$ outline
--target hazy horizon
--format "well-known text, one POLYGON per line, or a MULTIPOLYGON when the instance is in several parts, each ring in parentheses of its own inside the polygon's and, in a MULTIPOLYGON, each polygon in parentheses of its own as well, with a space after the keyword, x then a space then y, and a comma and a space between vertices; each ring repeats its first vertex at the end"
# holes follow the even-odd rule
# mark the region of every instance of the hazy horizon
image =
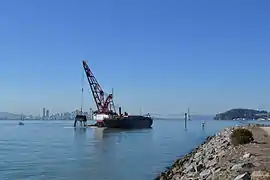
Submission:
MULTIPOLYGON (((150 113, 151 116, 163 118, 173 118, 171 119, 175 118, 184 117, 184 113, 176 114, 160 114, 150 113)), ((25 115, 42 116, 42 114, 36 114, 28 113, 30 114, 21 113, 5 112, 1 112, 0 110, 0 116, 5 116, 3 115, 8 114, 18 116, 25 115)), ((215 114, 191 114, 189 115, 195 117, 200 116, 215 116, 215 114)), ((65 113, 63 112, 58 112, 61 113, 65 113)), ((64 111, 67 112, 69 111, 64 111)), ((53 114, 55 114, 54 112, 53 114)), ((50 114, 51 116, 51 113, 50 114)))

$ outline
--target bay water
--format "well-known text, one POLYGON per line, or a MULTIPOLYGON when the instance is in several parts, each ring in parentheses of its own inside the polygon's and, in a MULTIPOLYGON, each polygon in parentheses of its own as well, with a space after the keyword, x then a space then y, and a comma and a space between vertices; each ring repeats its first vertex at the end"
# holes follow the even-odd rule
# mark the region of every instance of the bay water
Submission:
POLYGON ((21 126, 18 125, 19 120, 12 120, 8 121, 0 121, 0 179, 17 180, 37 180, 47 179, 64 180, 90 180, 150 180, 155 178, 160 172, 164 170, 178 158, 184 155, 204 141, 206 137, 214 134, 224 128, 239 123, 235 121, 218 121, 210 120, 206 121, 205 128, 201 128, 201 121, 197 120, 188 121, 187 131, 184 128, 184 120, 155 120, 152 129, 134 130, 112 130, 100 128, 74 129, 72 126, 74 121, 24 121, 25 125, 21 126))

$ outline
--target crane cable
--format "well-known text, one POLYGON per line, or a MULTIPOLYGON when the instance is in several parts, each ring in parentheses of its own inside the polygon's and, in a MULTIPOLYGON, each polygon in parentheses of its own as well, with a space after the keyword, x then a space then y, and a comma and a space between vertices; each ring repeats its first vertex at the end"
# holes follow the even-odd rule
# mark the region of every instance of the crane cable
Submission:
POLYGON ((83 115, 83 110, 82 112, 83 106, 83 92, 84 78, 84 72, 82 72, 82 83, 81 96, 81 115, 83 115))

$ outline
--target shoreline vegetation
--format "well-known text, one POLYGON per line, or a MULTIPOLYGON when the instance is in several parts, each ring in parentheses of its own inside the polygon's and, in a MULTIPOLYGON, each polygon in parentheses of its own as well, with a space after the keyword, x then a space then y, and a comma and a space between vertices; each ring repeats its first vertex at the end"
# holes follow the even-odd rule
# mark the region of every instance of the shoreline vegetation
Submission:
POLYGON ((270 115, 269 112, 265 111, 262 111, 250 109, 245 109, 239 108, 237 109, 232 109, 225 112, 221 113, 215 115, 214 120, 268 120, 270 115))
POLYGON ((190 179, 199 180, 249 180, 270 179, 270 126, 259 124, 249 124, 244 126, 239 126, 239 125, 227 128, 209 137, 200 145, 183 157, 177 160, 165 171, 160 174, 155 180, 192 180, 190 179))

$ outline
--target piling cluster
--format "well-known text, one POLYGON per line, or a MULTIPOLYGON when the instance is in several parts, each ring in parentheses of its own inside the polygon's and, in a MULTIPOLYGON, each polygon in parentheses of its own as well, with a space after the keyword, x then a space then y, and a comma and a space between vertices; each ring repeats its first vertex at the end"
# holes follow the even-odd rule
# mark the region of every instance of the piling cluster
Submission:
POLYGON ((158 176, 155 180, 187 180, 192 179, 201 180, 222 180, 242 180, 251 179, 256 180, 262 177, 268 177, 270 180, 270 173, 256 169, 256 157, 246 151, 246 149, 241 145, 236 145, 232 143, 231 138, 232 133, 237 129, 246 127, 235 127, 227 128, 213 136, 207 138, 205 142, 196 148, 191 152, 175 162, 172 166, 158 176))

